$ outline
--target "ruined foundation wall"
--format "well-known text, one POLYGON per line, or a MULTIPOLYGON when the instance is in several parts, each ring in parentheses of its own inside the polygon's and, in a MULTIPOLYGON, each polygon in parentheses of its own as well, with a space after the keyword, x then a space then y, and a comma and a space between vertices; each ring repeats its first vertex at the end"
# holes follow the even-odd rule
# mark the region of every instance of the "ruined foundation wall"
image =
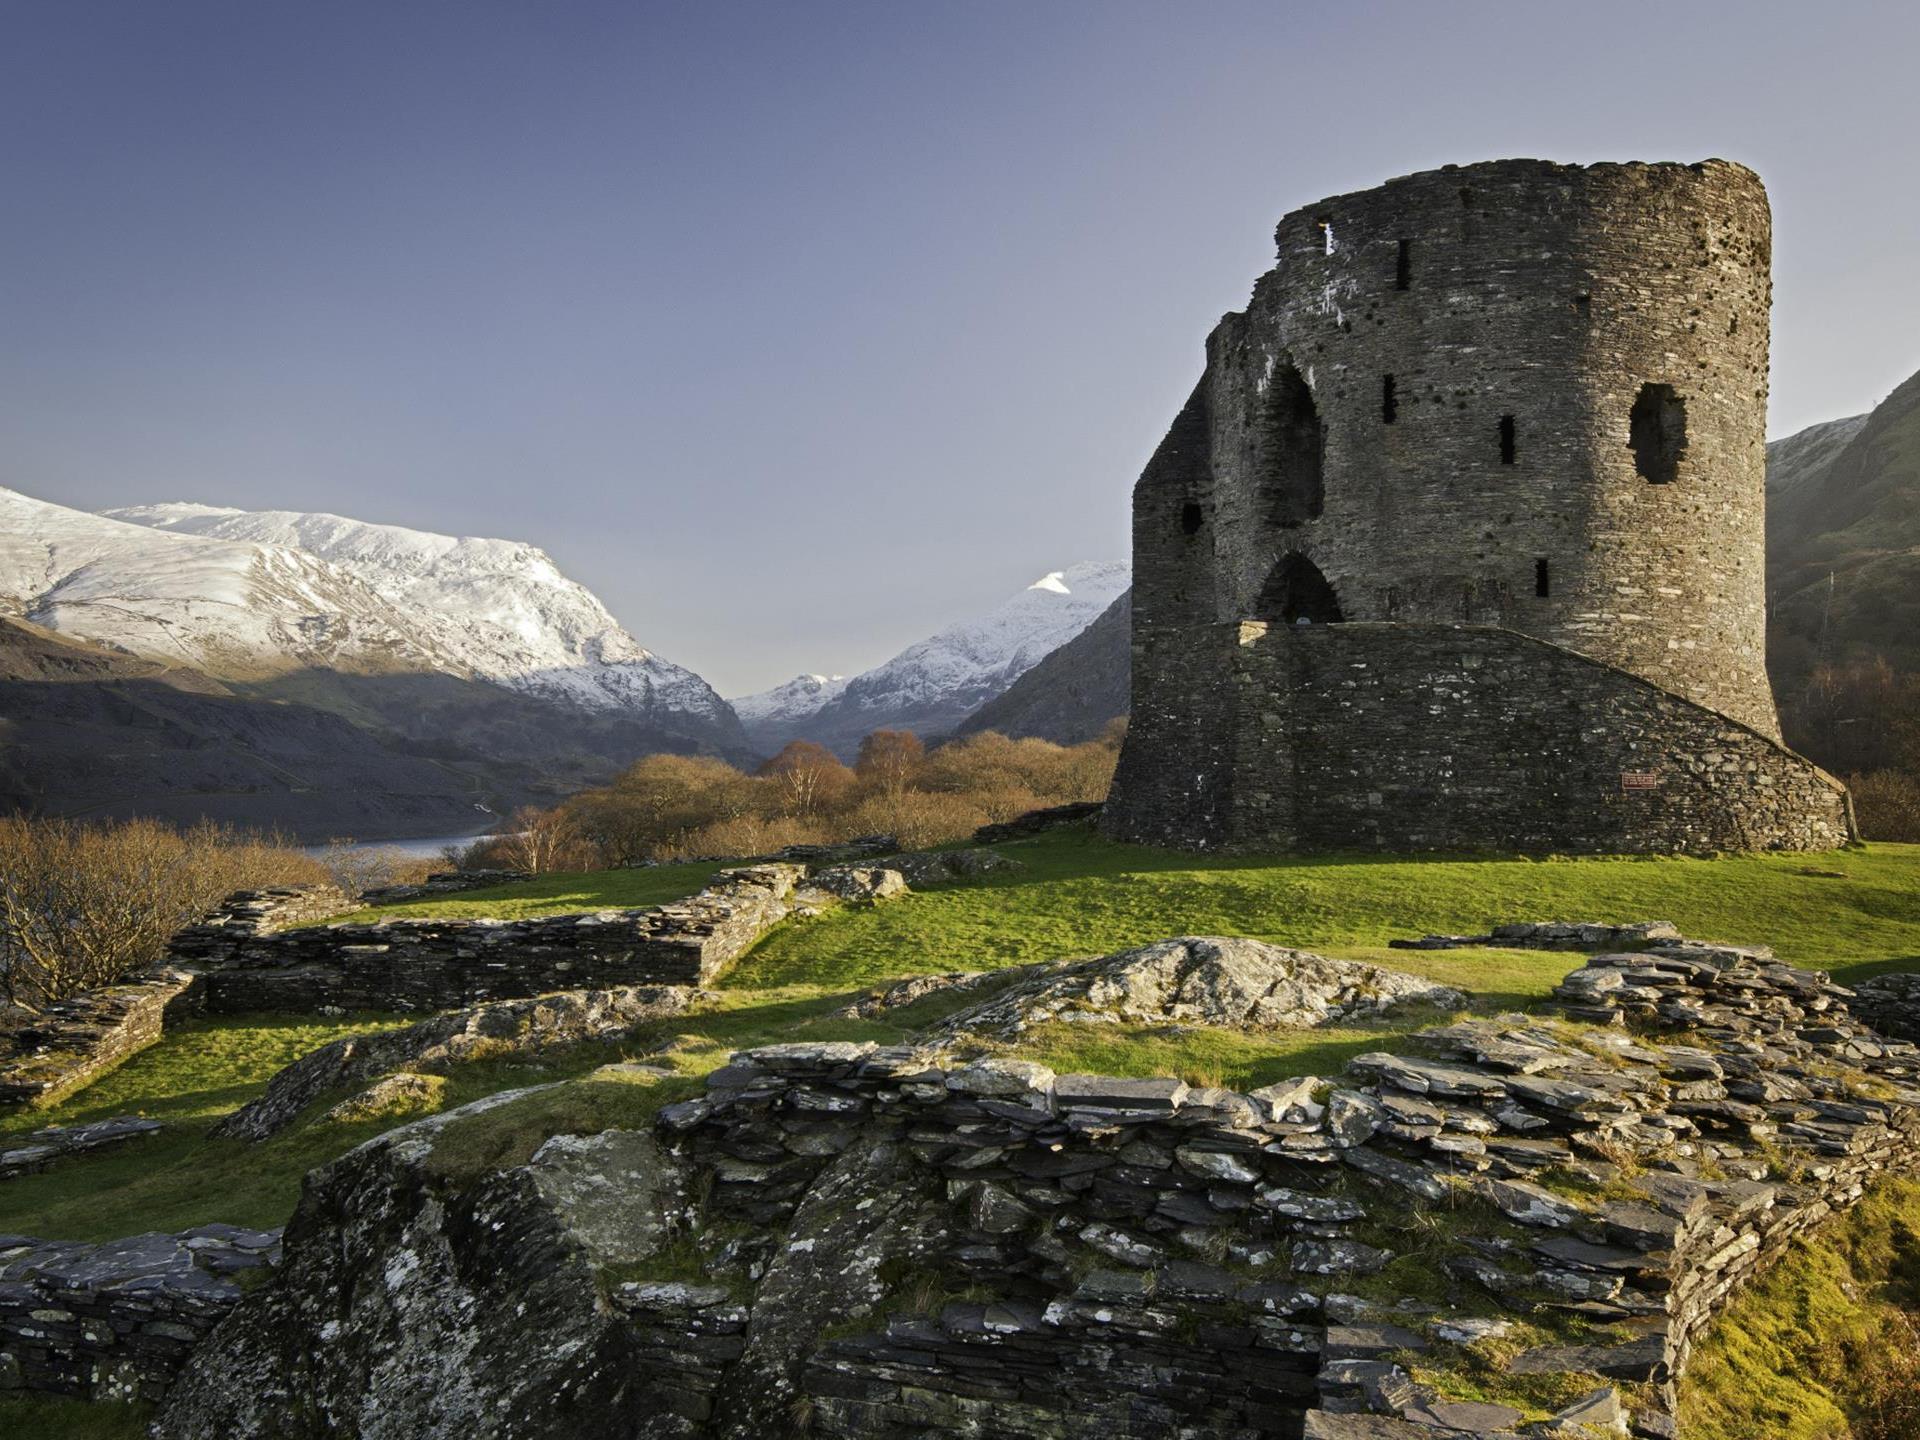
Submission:
POLYGON ((1843 786, 1769 737, 1619 670, 1516 632, 1483 627, 1362 623, 1285 627, 1249 623, 1155 633, 1144 694, 1157 702, 1137 712, 1103 824, 1120 839, 1197 848, 1709 853, 1716 850, 1829 849, 1853 838, 1852 820, 1843 786), (1230 737, 1197 754, 1188 737, 1197 716, 1230 737), (1196 805, 1198 775, 1231 800, 1196 805))

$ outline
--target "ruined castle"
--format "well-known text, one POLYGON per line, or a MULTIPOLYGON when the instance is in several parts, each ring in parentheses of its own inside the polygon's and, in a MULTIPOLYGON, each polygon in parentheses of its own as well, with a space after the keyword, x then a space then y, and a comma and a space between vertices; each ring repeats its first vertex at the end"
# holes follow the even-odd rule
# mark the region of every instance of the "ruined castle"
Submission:
POLYGON ((1753 172, 1728 162, 1575 166, 1514 159, 1416 174, 1291 212, 1277 226, 1278 262, 1208 338, 1206 371, 1134 489, 1133 719, 1104 823, 1119 838, 1189 847, 1640 852, 1833 847, 1853 835, 1845 789, 1782 744, 1764 662, 1764 486, 1771 226, 1765 190, 1753 172))

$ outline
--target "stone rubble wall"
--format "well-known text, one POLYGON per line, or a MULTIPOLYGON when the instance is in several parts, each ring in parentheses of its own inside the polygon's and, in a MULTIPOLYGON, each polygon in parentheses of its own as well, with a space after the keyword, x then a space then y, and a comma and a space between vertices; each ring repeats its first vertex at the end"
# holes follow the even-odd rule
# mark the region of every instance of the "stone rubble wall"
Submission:
MULTIPOLYGON (((1296 1434, 1378 1437, 1428 1437, 1436 1414, 1462 1434, 1511 1434, 1520 1414, 1419 1391, 1392 1357, 1431 1345, 1446 1312, 1405 1300, 1375 1310, 1349 1292, 1393 1263, 1405 1205, 1449 1209, 1469 1195, 1507 1222, 1507 1232, 1458 1236, 1443 1264, 1454 1279, 1551 1328, 1560 1319, 1601 1327, 1595 1338, 1523 1352, 1514 1369, 1651 1382, 1669 1406, 1690 1343, 1733 1291, 1878 1176, 1920 1169, 1920 1053, 1880 1038, 1849 1015, 1846 990, 1752 950, 1667 939, 1639 952, 1599 956, 1560 988, 1569 1016, 1605 1027, 1586 1032, 1533 1016, 1461 1021, 1428 1034, 1419 1054, 1360 1056, 1329 1089, 1307 1079, 1244 1094, 1152 1080, 1066 1075, 1017 1059, 958 1063, 910 1046, 785 1045, 744 1052, 712 1077, 707 1095, 663 1110, 661 1130, 684 1163, 712 1175, 707 1218, 766 1239, 767 1254, 802 1243, 806 1208, 839 1156, 881 1134, 911 1157, 952 1213, 951 1230, 924 1266, 983 1296, 876 1314, 815 1346, 784 1382, 822 1436, 1296 1434)), ((652 1288, 624 1302, 659 1348, 662 1384, 689 1417, 713 1411, 755 1310, 752 1299, 721 1286, 652 1288)), ((1671 1436, 1668 1412, 1635 1415, 1635 1434, 1671 1436)), ((732 1242, 735 1259, 760 1266, 750 1239, 732 1242)))
POLYGON ((196 1227, 175 1235, 151 1234, 95 1244, 0 1236, 0 1408, 8 1395, 25 1393, 93 1400, 157 1401, 194 1348, 245 1293, 238 1276, 278 1261, 279 1234, 216 1224, 196 1227))
POLYGON ((262 931, 229 924, 196 927, 176 939, 172 955, 202 972, 194 1002, 204 1014, 269 1011, 308 1013, 336 1010, 432 1011, 560 991, 640 985, 705 985, 793 909, 795 888, 804 873, 799 865, 772 864, 719 871, 705 890, 685 901, 655 908, 514 920, 411 919, 262 931))
POLYGON ((227 1116, 211 1132, 215 1137, 263 1141, 290 1127, 308 1105, 326 1093, 403 1071, 435 1072, 476 1054, 496 1058, 626 1034, 641 1024, 679 1014, 708 993, 674 985, 563 992, 531 998, 499 1001, 433 1016, 399 1030, 345 1037, 314 1050, 275 1074, 262 1094, 227 1116))
POLYGON ((10 1033, 11 1051, 0 1054, 0 1105, 50 1106, 92 1082, 160 1039, 171 1007, 176 1007, 191 990, 195 977, 181 971, 163 968, 141 978, 50 1003, 30 1023, 10 1033))

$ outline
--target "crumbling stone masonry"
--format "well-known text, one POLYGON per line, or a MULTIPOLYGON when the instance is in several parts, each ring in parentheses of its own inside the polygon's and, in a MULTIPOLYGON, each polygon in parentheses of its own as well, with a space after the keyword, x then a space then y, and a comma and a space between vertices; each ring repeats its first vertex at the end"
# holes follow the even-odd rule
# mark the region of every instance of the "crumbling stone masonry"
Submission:
POLYGON ((513 921, 413 919, 265 931, 213 926, 183 932, 173 943, 173 959, 202 972, 191 1002, 207 1014, 273 1011, 309 1014, 326 1008, 431 1011, 559 991, 642 985, 699 985, 707 983, 793 909, 795 887, 805 873, 800 865, 770 864, 720 871, 703 891, 683 902, 647 909, 552 916, 513 921))
POLYGON ((1133 720, 1102 825, 1117 837, 1195 847, 1682 851, 1832 847, 1853 834, 1844 789, 1783 746, 1765 671, 1763 542, 1770 217, 1758 177, 1732 163, 1570 166, 1517 159, 1427 172, 1297 210, 1279 222, 1278 263, 1209 338, 1206 373, 1134 489, 1133 720))

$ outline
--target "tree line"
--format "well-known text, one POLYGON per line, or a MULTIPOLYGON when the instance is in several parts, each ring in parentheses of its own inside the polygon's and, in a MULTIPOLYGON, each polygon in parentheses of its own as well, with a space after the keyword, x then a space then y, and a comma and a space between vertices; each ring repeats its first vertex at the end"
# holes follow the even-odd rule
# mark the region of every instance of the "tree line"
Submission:
POLYGON ((964 838, 981 826, 1046 806, 1105 798, 1125 726, 1117 721, 1097 740, 1070 746, 988 732, 929 749, 910 731, 878 730, 864 738, 852 766, 818 743, 796 739, 751 772, 710 757, 659 754, 643 758, 605 786, 584 791, 549 809, 521 809, 498 836, 485 838, 460 857, 467 866, 498 865, 533 871, 603 868, 704 857, 764 854, 795 844, 829 843, 871 834, 891 834, 906 848, 921 848, 964 838))

